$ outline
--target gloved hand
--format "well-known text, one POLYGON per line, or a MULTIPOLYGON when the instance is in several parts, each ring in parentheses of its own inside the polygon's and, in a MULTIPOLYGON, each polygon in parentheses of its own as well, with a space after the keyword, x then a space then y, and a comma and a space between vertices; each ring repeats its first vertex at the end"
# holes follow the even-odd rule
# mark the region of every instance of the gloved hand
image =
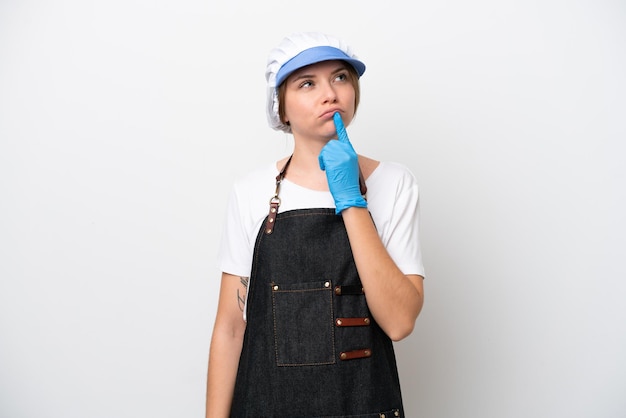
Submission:
POLYGON ((318 158, 320 168, 326 172, 327 179, 330 191, 334 199, 336 208, 336 214, 340 214, 345 209, 351 207, 367 207, 367 203, 360 191, 358 157, 349 140, 339 112, 332 115, 337 132, 338 140, 331 140, 323 147, 318 158))

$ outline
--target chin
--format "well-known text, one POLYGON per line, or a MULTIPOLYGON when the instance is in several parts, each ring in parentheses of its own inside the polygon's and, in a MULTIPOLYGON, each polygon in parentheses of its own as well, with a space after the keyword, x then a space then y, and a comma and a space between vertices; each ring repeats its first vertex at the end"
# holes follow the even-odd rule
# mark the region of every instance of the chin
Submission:
POLYGON ((336 139, 337 135, 336 129, 335 128, 333 124, 333 128, 322 133, 322 136, 327 140, 336 139))

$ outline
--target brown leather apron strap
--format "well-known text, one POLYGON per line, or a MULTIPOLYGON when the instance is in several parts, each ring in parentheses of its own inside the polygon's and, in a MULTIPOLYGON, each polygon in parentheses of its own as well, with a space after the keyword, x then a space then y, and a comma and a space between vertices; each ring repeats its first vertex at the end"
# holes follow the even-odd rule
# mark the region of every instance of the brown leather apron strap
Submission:
POLYGON ((274 225, 280 204, 281 202, 279 197, 280 185, 285 175, 287 168, 289 165, 293 156, 293 153, 287 161, 276 177, 276 182, 275 193, 270 200, 270 208, 268 216, 265 225, 265 234, 270 235, 273 231, 274 225))
POLYGON ((361 170, 359 165, 359 180, 360 192, 365 199, 367 191, 367 187, 361 170))
POLYGON ((340 360, 349 360, 363 358, 371 357, 372 353, 372 349, 361 349, 341 352, 339 356, 340 360))

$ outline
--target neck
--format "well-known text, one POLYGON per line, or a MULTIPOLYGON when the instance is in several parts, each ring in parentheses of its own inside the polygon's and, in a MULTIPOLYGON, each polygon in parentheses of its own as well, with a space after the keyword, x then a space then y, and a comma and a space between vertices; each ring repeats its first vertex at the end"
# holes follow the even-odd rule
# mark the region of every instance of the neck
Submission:
POLYGON ((286 173, 285 178, 294 183, 307 188, 324 191, 328 190, 328 186, 325 172, 320 169, 319 164, 318 157, 322 147, 306 146, 299 145, 296 141, 292 158, 286 173))

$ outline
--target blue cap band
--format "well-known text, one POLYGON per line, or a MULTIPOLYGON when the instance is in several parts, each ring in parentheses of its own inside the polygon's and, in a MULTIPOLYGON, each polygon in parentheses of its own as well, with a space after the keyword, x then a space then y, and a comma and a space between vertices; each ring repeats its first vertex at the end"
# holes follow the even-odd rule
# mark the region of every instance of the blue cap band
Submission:
POLYGON ((347 62, 352 65, 360 77, 365 71, 365 64, 358 60, 350 57, 338 48, 327 46, 317 46, 305 50, 300 53, 285 63, 278 71, 276 77, 276 86, 278 87, 291 73, 300 68, 323 61, 336 60, 342 60, 347 62))

